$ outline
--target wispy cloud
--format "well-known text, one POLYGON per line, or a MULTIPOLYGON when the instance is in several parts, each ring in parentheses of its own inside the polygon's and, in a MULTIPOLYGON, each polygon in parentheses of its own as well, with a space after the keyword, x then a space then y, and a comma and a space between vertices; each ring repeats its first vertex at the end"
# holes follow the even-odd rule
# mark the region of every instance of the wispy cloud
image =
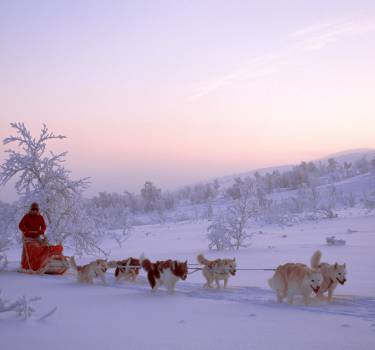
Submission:
POLYGON ((216 91, 241 81, 249 81, 254 80, 268 76, 279 70, 283 64, 287 63, 297 54, 305 51, 318 50, 324 49, 329 44, 346 39, 350 39, 368 32, 375 31, 375 17, 368 18, 350 19, 337 19, 330 21, 326 21, 302 28, 290 34, 285 45, 273 52, 256 57, 244 64, 242 68, 217 78, 210 81, 204 82, 197 86, 192 93, 188 96, 188 100, 196 100, 216 91))
POLYGON ((330 22, 325 22, 301 29, 291 34, 290 37, 296 41, 301 43, 303 49, 308 50, 318 50, 322 49, 329 44, 348 38, 349 39, 364 33, 375 30, 375 16, 370 18, 351 20, 343 19, 330 22))
POLYGON ((195 89, 194 93, 189 96, 189 99, 192 100, 200 98, 214 91, 236 82, 239 81, 244 81, 251 80, 267 76, 275 72, 282 61, 282 57, 278 56, 280 55, 275 53, 257 57, 253 59, 245 65, 245 67, 231 73, 210 81, 202 84, 195 89))

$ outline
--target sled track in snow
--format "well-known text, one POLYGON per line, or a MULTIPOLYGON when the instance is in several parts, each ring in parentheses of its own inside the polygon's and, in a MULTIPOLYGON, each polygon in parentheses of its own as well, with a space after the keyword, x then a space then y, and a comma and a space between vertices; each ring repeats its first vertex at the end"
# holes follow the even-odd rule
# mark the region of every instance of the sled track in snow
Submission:
MULTIPOLYGON (((324 315, 339 315, 358 318, 370 321, 375 322, 375 297, 337 295, 333 302, 329 304, 325 301, 320 301, 315 298, 311 300, 311 305, 305 306, 301 304, 302 299, 296 299, 296 304, 290 306, 286 303, 278 304, 276 301, 276 296, 273 291, 256 287, 230 287, 226 289, 211 289, 203 288, 201 283, 197 283, 182 281, 177 284, 175 294, 193 298, 240 303, 248 305, 260 306, 272 309, 278 309, 280 312, 293 310, 302 312, 317 313, 324 315)), ((114 276, 107 276, 107 286, 102 286, 96 283, 94 287, 119 289, 125 292, 139 293, 157 296, 158 295, 168 295, 163 287, 154 292, 152 292, 145 277, 140 276, 136 283, 123 282, 125 281, 116 282, 114 276)), ((42 275, 37 277, 44 279, 55 279, 62 283, 70 282, 75 284, 76 276, 68 274, 62 277, 42 275)))
MULTIPOLYGON (((176 294, 193 298, 241 303, 249 305, 261 306, 274 309, 276 308, 281 311, 291 309, 303 312, 307 312, 318 313, 328 315, 339 315, 358 318, 370 321, 375 321, 375 297, 355 296, 350 296, 338 295, 330 305, 327 301, 320 301, 315 298, 311 300, 311 305, 307 306, 301 305, 302 299, 296 299, 296 304, 290 306, 285 302, 281 304, 276 302, 276 296, 273 291, 256 287, 230 287, 226 289, 219 289, 213 288, 211 289, 203 288, 201 283, 183 282, 178 283, 176 287, 176 294)), ((117 288, 132 291, 137 291, 145 293, 152 293, 146 279, 142 277, 135 283, 128 283, 123 281, 115 282, 114 278, 108 278, 108 287, 117 288)), ((167 293, 162 286, 155 292, 165 294, 167 293)))
POLYGON ((187 292, 189 296, 199 298, 219 300, 223 300, 261 306, 269 308, 284 310, 298 310, 302 312, 307 312, 355 317, 371 321, 375 321, 375 298, 367 297, 360 297, 354 296, 348 297, 338 296, 333 303, 329 304, 325 301, 319 301, 315 299, 311 300, 311 305, 307 306, 301 305, 302 299, 296 300, 297 304, 289 305, 285 302, 280 304, 275 301, 276 295, 271 291, 256 287, 236 287, 223 291, 207 291, 201 288, 193 291, 187 292))

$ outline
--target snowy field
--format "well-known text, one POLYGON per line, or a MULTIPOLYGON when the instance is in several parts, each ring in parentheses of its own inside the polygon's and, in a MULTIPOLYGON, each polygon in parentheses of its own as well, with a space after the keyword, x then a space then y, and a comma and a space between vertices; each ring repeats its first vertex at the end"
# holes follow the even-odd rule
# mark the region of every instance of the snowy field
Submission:
MULTIPOLYGON (((268 271, 240 271, 231 279, 227 290, 207 290, 202 287, 204 281, 200 271, 190 275, 186 281, 178 282, 175 294, 169 295, 162 287, 156 292, 151 292, 143 271, 137 283, 122 282, 115 284, 112 270, 107 271, 107 286, 100 285, 99 279, 94 286, 77 284, 75 275, 71 270, 65 276, 31 276, 15 272, 21 249, 15 246, 9 253, 9 271, 0 274, 0 288, 4 297, 15 298, 22 295, 43 297, 37 311, 41 314, 57 306, 57 312, 43 322, 32 318, 24 322, 11 313, 0 314, 0 328, 1 350, 15 350, 29 348, 42 350, 61 349, 241 349, 357 349, 375 349, 375 216, 349 210, 336 219, 305 223, 287 228, 273 226, 253 227, 252 246, 238 251, 216 252, 208 251, 205 236, 207 222, 138 226, 121 249, 112 241, 103 242, 103 247, 111 251, 111 259, 121 259, 130 256, 138 257, 143 252, 150 260, 173 258, 195 263, 197 252, 203 252, 208 258, 223 257, 236 257, 239 268, 273 268, 284 262, 309 262, 311 256, 317 248, 323 252, 323 261, 346 263, 348 270, 348 282, 343 286, 338 286, 333 304, 313 299, 312 305, 304 307, 300 298, 296 300, 295 305, 277 304, 273 293, 267 285, 267 280, 273 273, 268 271), (346 241, 346 246, 326 246, 325 238, 333 235, 346 241)), ((77 260, 81 263, 89 261, 93 257, 85 257, 77 260)))

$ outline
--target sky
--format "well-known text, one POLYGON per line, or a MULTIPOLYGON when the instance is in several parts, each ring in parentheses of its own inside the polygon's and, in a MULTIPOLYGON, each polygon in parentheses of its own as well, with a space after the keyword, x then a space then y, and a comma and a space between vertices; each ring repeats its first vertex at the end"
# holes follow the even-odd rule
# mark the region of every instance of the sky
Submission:
MULTIPOLYGON (((349 149, 375 148, 375 1, 266 1, 207 1, 203 0, 175 1, 80 1, 37 1, 0 0, 0 140, 12 133, 9 124, 14 121, 23 122, 36 135, 44 123, 54 132, 64 135, 68 138, 51 144, 52 150, 69 151, 66 164, 74 178, 90 176, 92 183, 87 195, 103 191, 138 191, 147 179, 164 188, 170 188, 261 167, 294 163, 349 149)), ((11 198, 11 185, 0 189, 0 199, 11 198)), ((6 158, 5 147, 0 144, 0 163, 6 158)))

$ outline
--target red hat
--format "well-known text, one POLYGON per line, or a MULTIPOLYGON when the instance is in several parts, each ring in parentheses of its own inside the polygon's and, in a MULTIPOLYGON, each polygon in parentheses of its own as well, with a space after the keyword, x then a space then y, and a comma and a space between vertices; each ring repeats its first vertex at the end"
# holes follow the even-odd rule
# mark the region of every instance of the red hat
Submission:
POLYGON ((39 211, 39 207, 38 203, 34 202, 31 204, 30 210, 31 209, 38 209, 39 211))

